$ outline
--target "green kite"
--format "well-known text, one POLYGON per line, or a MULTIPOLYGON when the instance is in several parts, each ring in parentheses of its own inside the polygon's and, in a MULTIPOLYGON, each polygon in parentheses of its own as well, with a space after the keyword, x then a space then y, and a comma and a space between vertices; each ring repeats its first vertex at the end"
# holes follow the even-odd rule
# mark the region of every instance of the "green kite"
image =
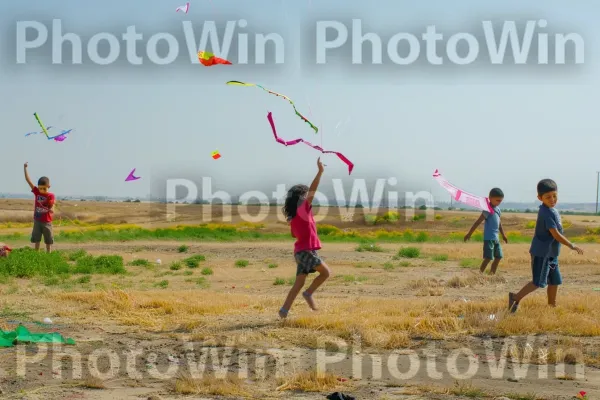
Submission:
POLYGON ((70 338, 65 339, 63 336, 58 333, 31 333, 28 329, 21 325, 20 325, 13 331, 4 331, 0 330, 0 347, 11 347, 19 343, 60 343, 70 345, 75 345, 75 341, 70 338))

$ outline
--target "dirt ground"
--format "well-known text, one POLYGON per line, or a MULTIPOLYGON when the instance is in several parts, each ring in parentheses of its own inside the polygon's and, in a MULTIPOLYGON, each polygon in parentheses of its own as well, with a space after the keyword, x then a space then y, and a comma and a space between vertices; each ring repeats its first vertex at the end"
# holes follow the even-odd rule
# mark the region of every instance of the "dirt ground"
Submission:
MULTIPOLYGON (((320 399, 335 391, 351 394, 357 399, 456 399, 460 398, 571 399, 580 391, 586 391, 590 399, 600 398, 600 298, 600 244, 585 244, 583 257, 565 250, 560 260, 565 282, 559 292, 558 309, 548 308, 542 290, 523 302, 517 315, 506 314, 507 291, 516 291, 530 279, 527 244, 505 244, 505 257, 496 276, 480 277, 477 260, 481 255, 481 243, 417 244, 421 257, 408 259, 394 257, 402 244, 381 244, 382 252, 357 252, 355 243, 326 243, 320 253, 334 273, 315 296, 320 310, 311 311, 299 295, 286 322, 276 316, 295 274, 291 242, 238 242, 218 243, 184 242, 190 247, 186 253, 177 252, 181 242, 159 241, 116 243, 56 244, 57 249, 83 249, 94 255, 122 255, 126 263, 142 259, 151 261, 149 266, 128 266, 127 276, 92 276, 88 283, 48 285, 39 280, 17 280, 0 284, 0 329, 11 330, 20 322, 33 332, 56 331, 77 341, 75 346, 56 346, 44 355, 42 346, 31 345, 0 349, 0 385, 5 399, 219 399, 320 399), (173 263, 201 253, 207 259, 197 268, 171 269, 173 263), (577 350, 560 362, 556 348, 577 350), (310 374, 325 364, 327 372, 316 377, 310 374), (44 318, 51 318, 53 325, 40 326, 44 318), (248 260, 248 266, 235 266, 239 260, 248 260), (497 365, 508 357, 506 368, 497 365)), ((178 221, 165 222, 160 210, 144 204, 68 202, 61 206, 66 217, 97 223, 132 223, 163 226, 202 221, 202 215, 215 216, 215 211, 195 206, 182 207, 178 221)), ((474 213, 444 212, 441 221, 416 223, 410 227, 446 231, 464 230, 477 217, 474 213)), ((27 217, 30 201, 0 201, 0 217, 6 221, 27 217)), ((524 227, 536 214, 516 214, 502 218, 507 230, 527 231, 524 227)), ((599 225, 597 217, 567 217, 575 232, 599 225)), ((338 216, 328 216, 322 223, 357 229, 377 229, 361 222, 341 223, 338 216)), ((274 214, 265 222, 269 230, 286 230, 274 214)), ((3 228, 1 233, 28 228, 3 228)))

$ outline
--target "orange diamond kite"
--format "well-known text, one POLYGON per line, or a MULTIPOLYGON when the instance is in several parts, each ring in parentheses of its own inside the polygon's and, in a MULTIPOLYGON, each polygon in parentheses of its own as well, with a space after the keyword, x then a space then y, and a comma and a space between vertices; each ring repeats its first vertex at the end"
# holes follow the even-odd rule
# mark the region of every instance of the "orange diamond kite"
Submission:
POLYGON ((220 58, 216 57, 213 53, 205 51, 199 51, 198 54, 198 58, 201 63, 205 66, 211 66, 219 64, 229 65, 233 65, 230 61, 220 58))

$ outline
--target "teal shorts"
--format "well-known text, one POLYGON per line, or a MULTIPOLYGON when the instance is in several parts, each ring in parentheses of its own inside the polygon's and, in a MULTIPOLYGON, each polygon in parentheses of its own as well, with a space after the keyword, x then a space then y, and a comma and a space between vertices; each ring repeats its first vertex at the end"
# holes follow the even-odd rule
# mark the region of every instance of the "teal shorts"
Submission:
POLYGON ((562 276, 559 267, 558 258, 554 257, 539 257, 531 256, 532 276, 532 283, 539 288, 544 288, 549 285, 562 285, 562 276))
POLYGON ((491 260, 498 259, 503 259, 503 254, 502 249, 499 241, 495 240, 484 240, 483 245, 483 258, 491 260))

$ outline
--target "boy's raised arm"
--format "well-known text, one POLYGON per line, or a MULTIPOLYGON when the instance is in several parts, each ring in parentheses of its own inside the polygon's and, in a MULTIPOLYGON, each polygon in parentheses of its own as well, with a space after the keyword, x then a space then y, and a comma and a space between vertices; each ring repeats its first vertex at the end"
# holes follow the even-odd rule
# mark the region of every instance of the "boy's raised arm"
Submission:
POLYGON ((310 186, 306 201, 309 206, 311 206, 317 189, 320 182, 320 179, 322 174, 324 170, 323 165, 320 161, 320 156, 317 161, 318 171, 318 172, 310 186))
POLYGON ((28 171, 28 164, 27 161, 24 165, 24 171, 25 179, 29 186, 30 186, 31 190, 33 190, 35 186, 32 182, 29 176, 28 171))
POLYGON ((464 240, 464 241, 468 241, 473 233, 485 218, 484 213, 482 213, 478 219, 475 222, 467 234, 465 235, 464 240))

